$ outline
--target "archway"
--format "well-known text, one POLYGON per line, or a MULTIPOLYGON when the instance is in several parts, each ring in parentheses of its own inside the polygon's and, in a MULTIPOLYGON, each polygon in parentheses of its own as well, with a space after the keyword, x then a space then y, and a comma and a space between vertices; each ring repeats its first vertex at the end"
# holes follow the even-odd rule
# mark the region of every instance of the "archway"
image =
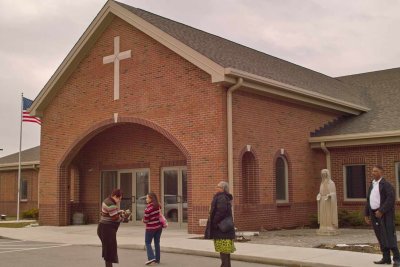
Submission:
MULTIPOLYGON (((108 171, 108 175, 112 174, 110 179, 115 182, 114 186, 124 186, 127 193, 133 196, 134 184, 138 182, 137 174, 139 170, 146 170, 141 174, 148 177, 148 186, 138 184, 142 191, 148 190, 155 191, 160 197, 163 190, 161 180, 161 173, 164 168, 179 167, 184 167, 185 173, 190 178, 190 154, 183 144, 169 132, 158 125, 152 122, 138 118, 125 118, 121 117, 116 124, 113 120, 105 120, 93 126, 78 137, 68 149, 58 165, 58 177, 59 181, 58 188, 59 225, 70 225, 72 213, 77 210, 84 211, 87 215, 88 223, 97 222, 100 197, 104 196, 109 188, 105 189, 103 183, 104 177, 104 172, 108 171), (79 200, 78 203, 71 202, 75 199, 79 200), (78 183, 71 179, 79 179, 78 183), (78 197, 70 197, 74 194, 78 197)), ((136 209, 141 196, 135 195, 136 199, 132 202, 136 209)), ((186 188, 191 186, 191 179, 187 179, 186 188)), ((191 196, 186 194, 186 203, 190 201, 191 196)), ((183 207, 179 212, 183 213, 183 207)))

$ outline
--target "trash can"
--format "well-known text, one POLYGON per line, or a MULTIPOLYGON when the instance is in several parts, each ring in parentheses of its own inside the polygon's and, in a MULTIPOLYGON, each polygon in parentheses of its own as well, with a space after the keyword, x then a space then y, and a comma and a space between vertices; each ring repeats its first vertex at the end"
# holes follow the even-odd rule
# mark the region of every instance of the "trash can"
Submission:
POLYGON ((75 212, 73 215, 73 219, 72 221, 73 225, 81 225, 85 224, 84 215, 82 212, 75 212))

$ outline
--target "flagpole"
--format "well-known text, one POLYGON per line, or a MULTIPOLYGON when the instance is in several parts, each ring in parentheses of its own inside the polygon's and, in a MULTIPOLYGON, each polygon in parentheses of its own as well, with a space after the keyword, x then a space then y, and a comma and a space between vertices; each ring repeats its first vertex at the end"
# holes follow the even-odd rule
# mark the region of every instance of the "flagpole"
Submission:
POLYGON ((17 221, 19 221, 20 205, 20 190, 21 172, 21 155, 22 137, 22 129, 23 111, 23 93, 21 93, 21 100, 20 125, 20 134, 19 153, 19 159, 18 178, 18 183, 17 189, 18 187, 17 196, 17 221))

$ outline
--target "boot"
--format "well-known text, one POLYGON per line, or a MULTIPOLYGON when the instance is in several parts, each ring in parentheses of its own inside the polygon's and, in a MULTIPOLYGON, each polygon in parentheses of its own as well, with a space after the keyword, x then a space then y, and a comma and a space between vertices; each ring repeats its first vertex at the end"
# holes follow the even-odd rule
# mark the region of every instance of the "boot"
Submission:
POLYGON ((107 267, 113 267, 113 266, 112 262, 107 262, 106 260, 105 265, 107 267))
POLYGON ((220 253, 221 263, 222 261, 221 267, 231 267, 230 260, 230 254, 222 253, 220 253))
POLYGON ((231 261, 230 254, 227 254, 227 259, 228 257, 227 263, 227 267, 231 267, 231 261))

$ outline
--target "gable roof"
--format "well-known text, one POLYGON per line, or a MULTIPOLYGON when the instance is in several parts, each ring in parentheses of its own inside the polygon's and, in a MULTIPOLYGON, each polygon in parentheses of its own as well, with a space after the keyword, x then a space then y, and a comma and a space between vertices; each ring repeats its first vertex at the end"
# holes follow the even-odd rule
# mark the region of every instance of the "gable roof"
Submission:
POLYGON ((278 58, 220 37, 163 17, 151 13, 122 3, 116 2, 133 13, 195 50, 223 67, 238 70, 262 77, 267 78, 314 92, 360 105, 365 105, 367 104, 363 97, 360 97, 360 91, 346 84, 339 80, 278 58))
MULTIPOLYGON (((40 164, 40 146, 39 146, 21 151, 21 165, 25 166, 31 166, 33 167, 40 164)), ((19 152, 12 154, 0 158, 0 170, 6 169, 10 169, 10 168, 14 169, 18 168, 19 162, 19 152)))
POLYGON ((400 68, 391 69, 339 77, 337 79, 360 88, 364 91, 369 100, 370 111, 357 116, 346 117, 339 120, 330 127, 323 128, 313 134, 314 140, 320 140, 332 141, 336 138, 352 137, 357 136, 367 138, 375 138, 378 136, 384 136, 389 137, 394 141, 399 142, 392 139, 400 135, 400 110, 399 106, 400 100, 400 68))
POLYGON ((109 0, 102 9, 54 74, 36 98, 30 109, 32 115, 39 116, 62 85, 113 19, 117 16, 169 48, 192 63, 210 74, 212 82, 224 82, 232 84, 240 77, 244 79, 243 86, 266 93, 334 110, 348 114, 359 114, 369 109, 362 92, 336 79, 266 54, 222 38, 128 5, 109 0))

